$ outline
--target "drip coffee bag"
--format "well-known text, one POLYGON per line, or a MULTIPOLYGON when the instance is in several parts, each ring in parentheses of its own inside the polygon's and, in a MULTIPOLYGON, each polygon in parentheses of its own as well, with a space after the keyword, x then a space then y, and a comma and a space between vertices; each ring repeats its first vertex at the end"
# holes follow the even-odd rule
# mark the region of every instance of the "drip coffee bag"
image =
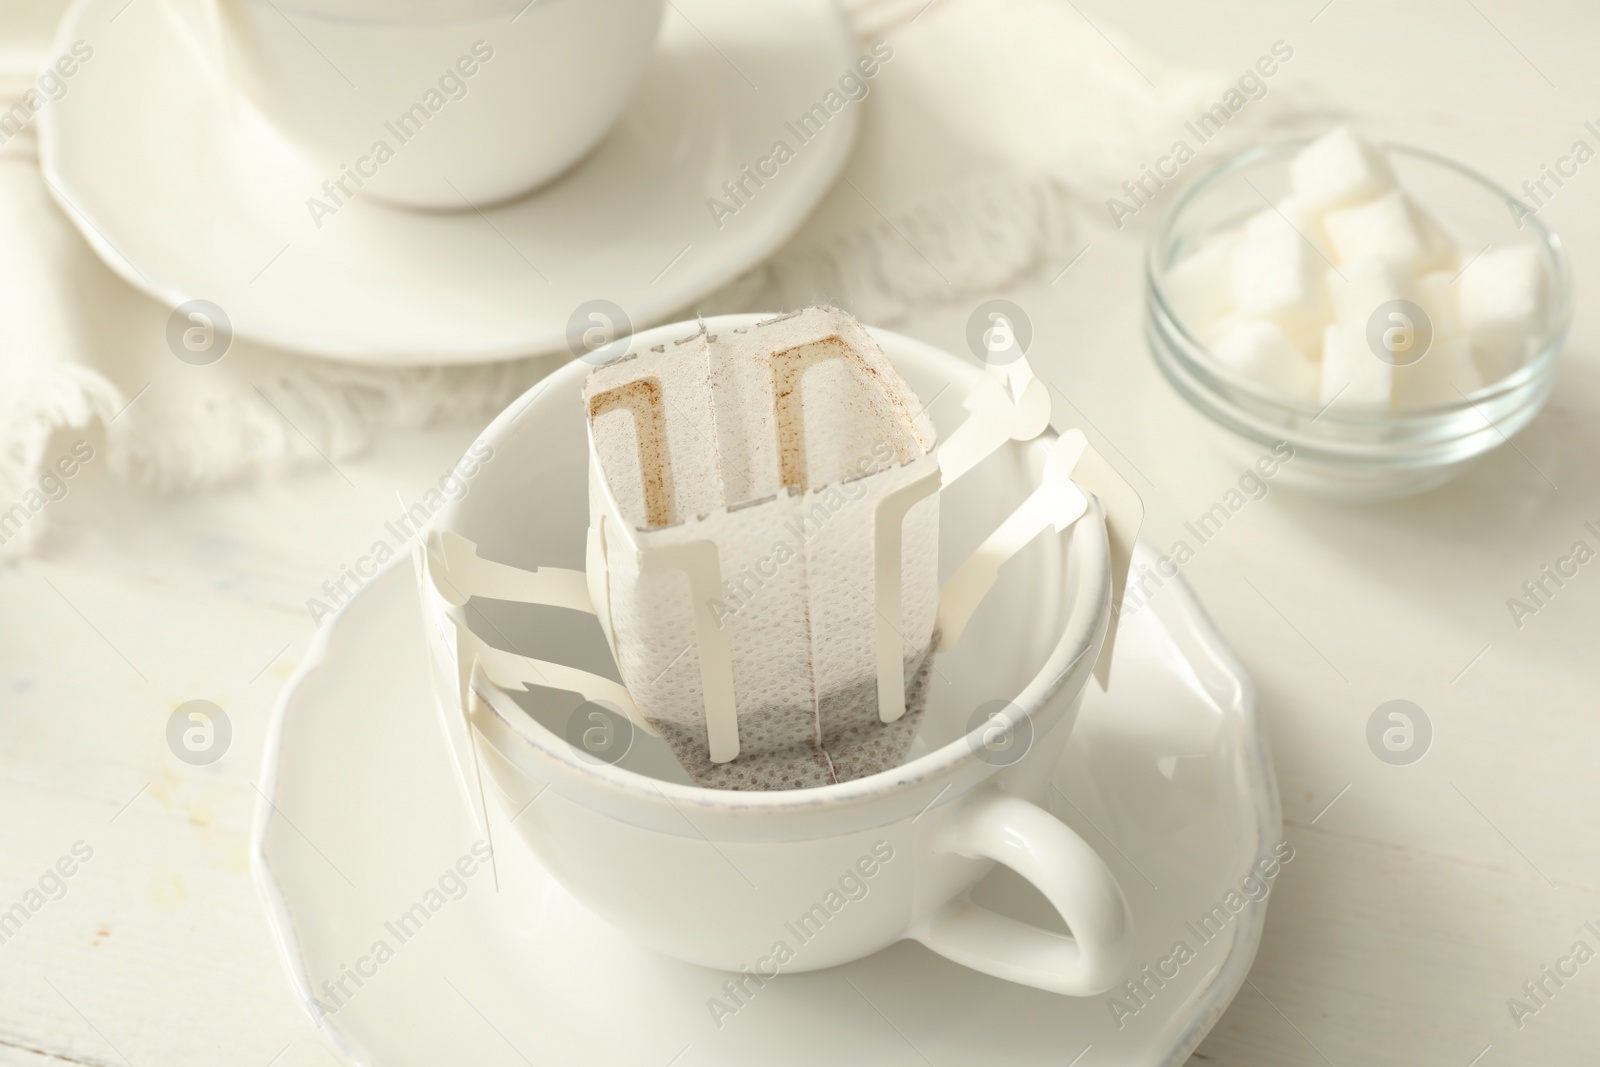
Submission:
POLYGON ((842 311, 819 306, 733 330, 695 332, 592 370, 584 388, 590 447, 589 591, 637 712, 665 739, 686 771, 700 785, 743 790, 811 787, 855 779, 900 764, 918 727, 929 684, 938 615, 938 467, 933 426, 918 400, 866 330, 842 311))

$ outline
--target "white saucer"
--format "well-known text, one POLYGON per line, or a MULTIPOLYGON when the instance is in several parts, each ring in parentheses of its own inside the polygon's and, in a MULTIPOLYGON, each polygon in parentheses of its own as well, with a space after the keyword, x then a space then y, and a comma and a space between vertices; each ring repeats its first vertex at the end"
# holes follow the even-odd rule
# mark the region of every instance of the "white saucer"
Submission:
MULTIPOLYGON (((957 966, 908 941, 850 966, 780 978, 716 1027, 707 998, 723 998, 726 975, 677 962, 636 946, 566 893, 518 843, 497 804, 489 804, 498 868, 475 872, 459 901, 427 894, 474 841, 434 709, 410 560, 402 557, 372 581, 323 631, 277 707, 266 754, 253 850, 254 870, 295 991, 333 1044, 355 1063, 397 1065, 641 1064, 646 1067, 850 1062, 875 1064, 994 1063, 1092 1067, 1182 1065, 1242 985, 1258 943, 1266 902, 1244 906, 1204 945, 1188 927, 1235 890, 1258 857, 1270 855, 1281 831, 1278 798, 1248 679, 1180 579, 1123 624, 1110 696, 1091 685, 1056 777, 1055 811, 1100 851, 1122 883, 1133 909, 1140 965, 1156 965, 1182 939, 1198 952, 1117 1028, 1108 997, 1066 998, 995 980, 957 966), (403 943, 388 926, 418 903, 438 905, 403 943), (347 973, 345 994, 324 990, 347 973), (378 963, 380 939, 394 954, 378 963)), ((986 904, 1036 922, 1052 921, 1042 897, 1001 867, 974 894, 986 904)))
MULTIPOLYGON (((60 25, 58 43, 85 40, 95 51, 40 117, 40 157, 45 176, 87 240, 119 276, 170 307, 201 298, 222 307, 238 337, 318 355, 382 364, 473 362, 568 350, 568 321, 579 306, 596 299, 621 305, 637 329, 662 320, 759 263, 793 233, 840 172, 853 143, 861 103, 848 103, 804 145, 785 125, 821 101, 854 63, 860 50, 834 0, 683 0, 668 6, 656 58, 618 126, 596 151, 555 183, 515 202, 452 213, 404 212, 358 196, 316 225, 305 203, 328 180, 285 147, 224 88, 204 11, 209 0, 78 0, 60 25), (719 230, 706 200, 772 151, 781 138, 795 153, 719 230)), ((593 76, 605 78, 604 57, 597 57, 593 76)))

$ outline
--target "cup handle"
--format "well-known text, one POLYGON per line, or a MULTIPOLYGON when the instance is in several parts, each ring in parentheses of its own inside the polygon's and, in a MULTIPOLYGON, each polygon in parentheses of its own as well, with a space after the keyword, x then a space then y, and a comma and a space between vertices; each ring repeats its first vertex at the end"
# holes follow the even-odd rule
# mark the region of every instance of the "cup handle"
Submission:
POLYGON ((1134 944, 1131 914, 1118 882, 1096 852, 1080 836, 1049 812, 1023 799, 992 790, 968 802, 945 829, 937 851, 994 860, 1011 868, 1038 888, 1065 921, 1071 937, 1003 916, 962 896, 922 924, 910 936, 949 960, 995 977, 1063 995, 1086 996, 1106 992, 1131 966, 1134 944))

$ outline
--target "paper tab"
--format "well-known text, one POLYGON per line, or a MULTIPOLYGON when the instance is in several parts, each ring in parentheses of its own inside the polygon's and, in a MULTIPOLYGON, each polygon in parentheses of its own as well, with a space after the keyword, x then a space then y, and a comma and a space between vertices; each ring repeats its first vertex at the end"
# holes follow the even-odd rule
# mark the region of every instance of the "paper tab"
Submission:
POLYGON ((938 448, 937 454, 945 485, 949 486, 1009 441, 1034 439, 1048 428, 1052 406, 1046 384, 1034 376, 1025 358, 1020 358, 1006 368, 990 367, 987 376, 969 393, 964 404, 970 415, 938 448))
POLYGON ((453 604, 463 604, 472 596, 522 603, 559 607, 594 614, 595 608, 590 598, 587 578, 584 572, 552 567, 541 567, 531 571, 482 558, 475 543, 449 530, 442 530, 440 536, 444 566, 442 574, 434 574, 440 595, 453 604))
POLYGON ((1134 547, 1144 514, 1144 507, 1139 495, 1102 455, 1088 445, 1082 431, 1074 429, 1062 434, 1062 441, 1073 440, 1081 451, 1072 472, 1073 481, 1096 496, 1105 511, 1112 572, 1112 621, 1095 668, 1095 675, 1103 689, 1108 687, 1115 640, 1134 547))
POLYGON ((940 490, 940 470, 936 468, 923 477, 888 493, 878 501, 874 514, 874 572, 876 673, 880 721, 887 723, 899 720, 906 710, 903 656, 905 641, 901 631, 902 607, 903 525, 911 506, 940 490))
POLYGON ((722 593, 721 574, 716 543, 700 540, 640 550, 638 557, 639 570, 668 567, 681 569, 688 578, 704 701, 709 757, 713 763, 728 763, 740 753, 731 650, 728 632, 718 625, 712 606, 722 593))
POLYGON ((954 646, 974 612, 995 584, 1002 566, 1049 526, 1060 532, 1078 520, 1087 511, 1087 500, 1070 478, 1074 464, 1078 463, 1083 445, 1080 434, 1076 439, 1060 438, 1052 444, 1041 484, 962 564, 941 591, 939 613, 940 650, 954 646))

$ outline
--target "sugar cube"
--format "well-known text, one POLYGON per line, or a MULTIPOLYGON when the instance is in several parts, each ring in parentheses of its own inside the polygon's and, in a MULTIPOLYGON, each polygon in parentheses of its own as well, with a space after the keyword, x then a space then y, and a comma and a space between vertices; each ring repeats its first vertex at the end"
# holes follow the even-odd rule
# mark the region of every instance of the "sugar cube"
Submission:
POLYGON ((1237 313, 1245 319, 1271 319, 1303 349, 1314 349, 1327 312, 1325 288, 1322 276, 1325 263, 1303 237, 1290 227, 1263 227, 1245 236, 1233 253, 1230 266, 1231 287, 1237 313))
POLYGON ((1314 399, 1318 389, 1319 371, 1317 366, 1280 327, 1270 321, 1232 318, 1219 325, 1211 344, 1211 351, 1218 361, 1282 394, 1299 399, 1314 399))
POLYGON ((1451 271, 1451 277, 1458 268, 1459 250, 1455 241, 1437 219, 1413 199, 1407 196, 1406 201, 1409 208, 1412 222, 1416 226, 1421 243, 1419 257, 1413 261, 1414 270, 1419 274, 1436 271, 1451 271))
POLYGON ((1379 196, 1395 186, 1395 178, 1387 161, 1379 150, 1356 137, 1348 127, 1340 126, 1314 141, 1295 156, 1290 165, 1291 188, 1310 211, 1319 212, 1340 208, 1379 196))
POLYGON ((1393 366, 1370 351, 1363 332, 1341 324, 1329 324, 1325 329, 1322 354, 1322 373, 1320 385, 1320 402, 1329 405, 1337 399, 1341 407, 1389 408, 1390 404, 1393 366))
POLYGON ((1435 340, 1425 356, 1414 364, 1393 368, 1393 407, 1411 409, 1437 406, 1458 402, 1485 385, 1474 362, 1470 344, 1466 338, 1458 336, 1435 340))
POLYGON ((1373 314, 1381 305, 1394 300, 1416 300, 1417 294, 1415 282, 1408 268, 1389 259, 1359 259, 1327 271, 1325 278, 1336 322, 1364 335, 1373 314))
POLYGON ((1308 207, 1303 198, 1292 194, 1282 198, 1265 209, 1257 213, 1245 222, 1243 232, 1246 237, 1288 229, 1298 235, 1324 257, 1328 257, 1328 244, 1322 224, 1322 214, 1308 207))
POLYGON ((1463 332, 1457 298, 1459 289, 1454 283, 1454 271, 1445 270, 1426 274, 1417 279, 1416 290, 1416 300, 1428 315, 1433 335, 1436 339, 1457 337, 1463 332))
POLYGON ((1169 303, 1180 322, 1197 332, 1221 320, 1233 310, 1233 299, 1230 283, 1230 261, 1238 239, 1236 234, 1228 232, 1205 242, 1179 260, 1168 272, 1165 279, 1165 288, 1169 303))
POLYGON ((1484 252, 1464 270, 1457 282, 1461 324, 1477 352, 1485 379, 1492 382, 1512 372, 1526 359, 1533 344, 1544 332, 1546 314, 1543 255, 1535 245, 1518 245, 1484 252))
POLYGON ((1444 268, 1454 261, 1455 249, 1437 223, 1427 216, 1401 191, 1395 190, 1367 202, 1328 213, 1322 220, 1329 243, 1340 264, 1366 259, 1390 258, 1417 273, 1444 268))

